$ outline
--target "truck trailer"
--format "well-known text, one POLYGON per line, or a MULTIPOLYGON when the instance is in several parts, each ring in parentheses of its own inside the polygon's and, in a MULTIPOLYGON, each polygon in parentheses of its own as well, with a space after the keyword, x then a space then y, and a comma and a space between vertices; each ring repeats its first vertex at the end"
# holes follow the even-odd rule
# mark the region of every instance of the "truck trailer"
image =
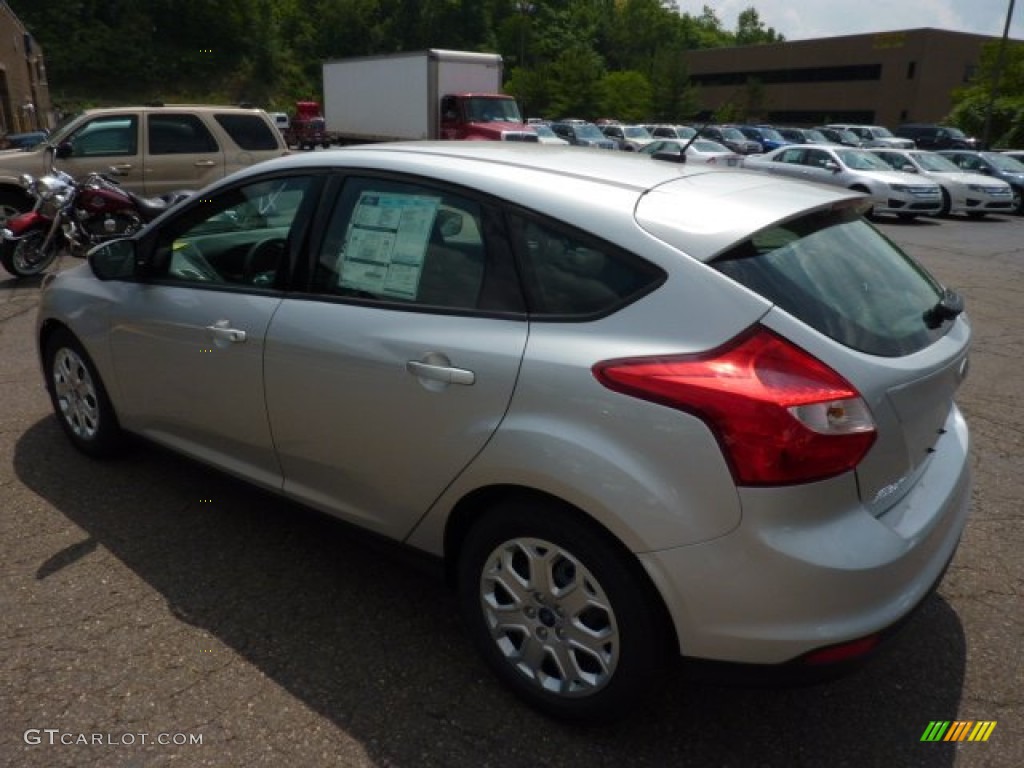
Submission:
POLYGON ((497 54, 431 49, 417 52, 329 60, 323 64, 324 112, 327 133, 339 144, 408 140, 479 140, 538 141, 536 133, 524 123, 514 98, 502 93, 502 57, 497 54))

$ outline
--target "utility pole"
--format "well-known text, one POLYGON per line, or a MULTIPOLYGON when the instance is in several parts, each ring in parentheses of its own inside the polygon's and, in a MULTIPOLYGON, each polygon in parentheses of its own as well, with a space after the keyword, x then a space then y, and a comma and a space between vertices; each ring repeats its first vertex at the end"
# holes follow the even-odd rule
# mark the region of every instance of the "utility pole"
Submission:
POLYGON ((983 148, 990 149, 990 144, 992 124, 992 115, 998 94, 999 82, 1004 62, 1009 33, 1015 4, 1015 0, 1009 0, 1008 8, 1002 37, 1001 39, 993 72, 989 99, 986 110, 982 141, 983 148))

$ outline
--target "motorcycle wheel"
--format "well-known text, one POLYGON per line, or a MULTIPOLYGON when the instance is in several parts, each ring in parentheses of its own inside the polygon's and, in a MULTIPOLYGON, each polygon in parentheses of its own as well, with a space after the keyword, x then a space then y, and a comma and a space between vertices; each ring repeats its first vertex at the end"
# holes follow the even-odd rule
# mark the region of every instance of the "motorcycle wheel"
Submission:
POLYGON ((30 232, 18 240, 4 240, 0 248, 0 262, 6 271, 17 277, 30 277, 42 273, 54 262, 59 249, 56 242, 44 251, 42 247, 46 237, 46 230, 38 229, 30 232))

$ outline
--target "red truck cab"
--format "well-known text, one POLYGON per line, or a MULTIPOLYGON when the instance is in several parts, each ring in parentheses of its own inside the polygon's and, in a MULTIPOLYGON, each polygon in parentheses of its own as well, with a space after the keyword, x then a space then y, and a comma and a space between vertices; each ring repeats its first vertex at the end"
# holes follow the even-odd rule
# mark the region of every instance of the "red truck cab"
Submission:
POLYGON ((446 95, 441 99, 440 116, 440 138, 448 140, 477 140, 538 141, 537 134, 523 122, 516 101, 511 96, 500 94, 463 93, 446 95))
POLYGON ((331 143, 330 138, 326 130, 325 122, 319 102, 313 101, 297 101, 295 111, 290 120, 289 127, 283 133, 286 144, 290 147, 297 147, 301 149, 313 149, 319 145, 327 149, 331 143))

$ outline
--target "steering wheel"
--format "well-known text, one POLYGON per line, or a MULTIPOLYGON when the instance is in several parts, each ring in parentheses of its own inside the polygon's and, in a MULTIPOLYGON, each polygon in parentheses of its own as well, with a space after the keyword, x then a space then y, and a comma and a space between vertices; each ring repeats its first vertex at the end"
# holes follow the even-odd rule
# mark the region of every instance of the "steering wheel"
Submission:
POLYGON ((286 239, 278 237, 258 241, 253 244, 246 254, 243 264, 243 282, 249 284, 261 284, 268 285, 272 283, 277 271, 284 262, 286 254, 286 239))

